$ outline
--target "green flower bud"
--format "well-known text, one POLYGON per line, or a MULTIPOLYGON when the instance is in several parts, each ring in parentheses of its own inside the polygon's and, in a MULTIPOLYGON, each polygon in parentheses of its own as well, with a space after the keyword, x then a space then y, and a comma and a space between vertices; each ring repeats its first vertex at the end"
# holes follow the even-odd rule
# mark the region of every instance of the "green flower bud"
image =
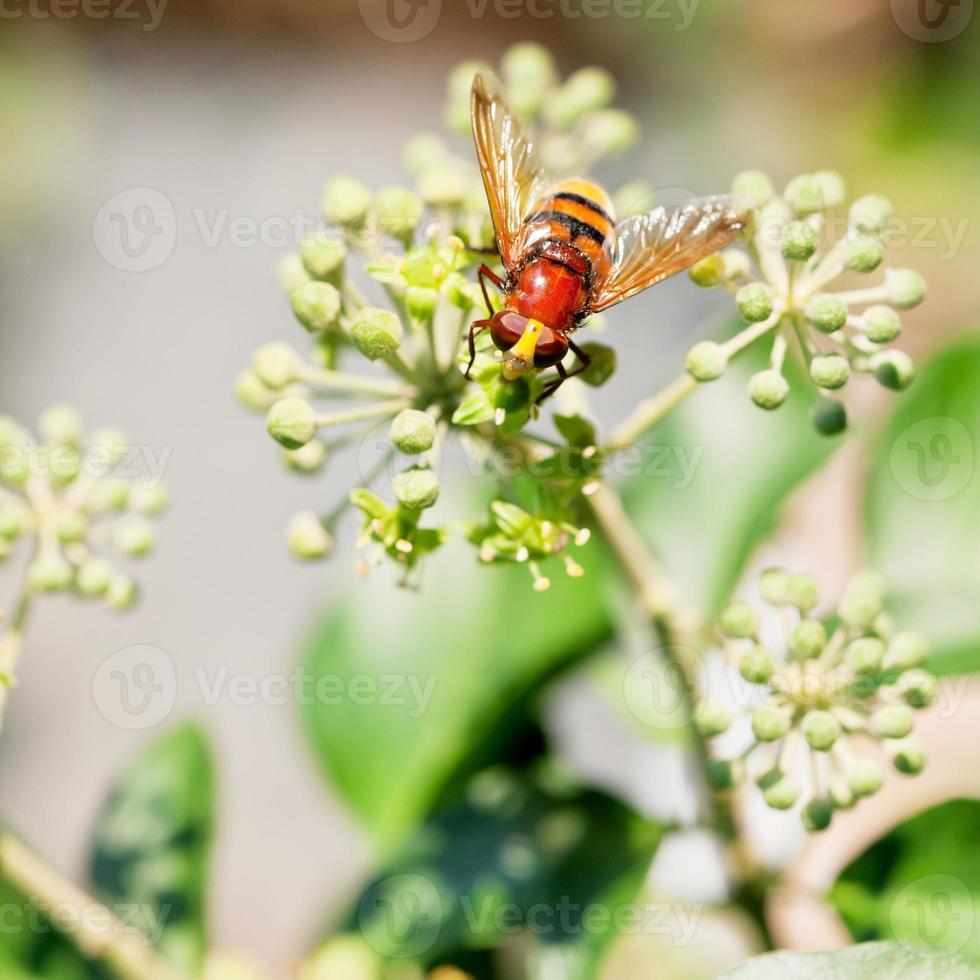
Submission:
POLYGON ((720 254, 714 253, 691 266, 688 272, 689 277, 695 285, 706 288, 720 285, 727 281, 727 273, 725 261, 720 254))
POLYGON ((856 798, 845 778, 835 777, 830 783, 828 790, 828 794, 831 804, 838 809, 849 809, 856 803, 856 798))
POLYGON ((885 651, 885 643, 876 637, 862 637, 852 641, 846 648, 846 659, 856 674, 867 676, 875 675, 880 671, 885 651))
POLYGON ((129 440, 125 432, 116 427, 104 426, 95 430, 89 438, 89 443, 91 447, 100 449, 108 453, 111 462, 115 464, 125 459, 131 448, 129 440))
POLYGON ((903 390, 911 384, 915 372, 913 363, 907 354, 902 351, 892 349, 878 352, 871 357, 870 364, 873 373, 877 381, 885 387, 897 391, 903 390))
POLYGON ((569 126, 587 113, 602 108, 610 103, 615 93, 615 81, 609 72, 597 67, 587 67, 578 70, 568 77, 561 87, 543 107, 550 122, 562 128, 569 126))
POLYGON ((0 448, 6 448, 14 446, 24 447, 30 442, 30 437, 27 431, 9 415, 0 415, 0 448))
POLYGON ((721 345, 711 341, 702 341, 692 346, 685 359, 685 366, 688 372, 697 380, 703 382, 713 380, 721 376, 727 367, 727 356, 721 345))
POLYGON ((839 172, 830 170, 821 170, 812 175, 819 186, 824 199, 825 207, 830 208, 835 208, 840 206, 846 198, 846 185, 843 177, 839 172))
POLYGON ((835 717, 827 711, 815 710, 807 713, 803 723, 803 733, 810 747, 818 751, 829 751, 832 747, 841 733, 841 726, 835 717))
POLYGON ((758 644, 743 655, 739 663, 739 670, 742 676, 749 682, 755 684, 766 684, 772 676, 774 669, 773 659, 766 648, 758 644))
POLYGON ((311 281, 295 290, 290 298, 294 314, 302 325, 311 332, 323 332, 335 325, 341 311, 341 297, 337 288, 327 282, 311 281))
POLYGON ((20 450, 9 446, 7 451, 0 458, 0 479, 9 486, 17 488, 23 487, 30 478, 31 472, 29 452, 25 450, 20 450))
POLYGON ((727 636, 735 638, 748 638, 756 636, 759 626, 759 620, 758 613, 751 605, 743 601, 736 601, 731 603, 722 611, 719 622, 722 632, 727 636))
POLYGON ((706 771, 707 780, 711 788, 718 791, 724 791, 734 788, 742 779, 742 768, 739 760, 712 760, 707 764, 706 771))
POLYGON ((39 591, 52 593, 63 590, 70 585, 72 577, 72 567, 60 554, 39 558, 30 565, 28 571, 28 580, 31 587, 39 591))
POLYGON ((759 579, 759 589, 760 595, 764 601, 773 605, 781 605, 787 602, 788 577, 785 572, 777 568, 770 568, 763 571, 759 579))
POLYGON ((756 208, 763 206, 772 198, 775 192, 771 179, 764 172, 757 170, 749 170, 738 173, 733 180, 731 187, 732 197, 748 200, 756 208))
POLYGON ((297 558, 309 561, 326 557, 333 549, 333 538, 313 512, 304 511, 296 514, 291 520, 287 532, 287 544, 290 551, 297 558))
POLYGON ((384 232, 398 239, 407 240, 411 238, 417 225, 422 219, 424 207, 421 199, 413 192, 404 188, 393 186, 380 188, 376 196, 374 204, 379 223, 384 232))
POLYGON ((417 191, 426 204, 434 208, 457 207, 467 195, 467 183, 464 175, 459 168, 451 163, 445 163, 422 172, 417 182, 417 191))
POLYGON ((791 635, 789 645, 791 651, 797 658, 806 659, 817 657, 822 652, 827 642, 827 635, 825 625, 818 620, 804 619, 796 625, 791 635))
POLYGON ((580 128, 580 137, 585 144, 594 154, 603 156, 620 153, 632 146, 638 138, 639 128, 635 118, 626 111, 615 109, 605 109, 591 114, 584 119, 580 128))
POLYGON ((758 372, 751 377, 749 383, 749 393, 752 400, 759 407, 768 410, 773 410, 779 407, 785 400, 789 392, 789 384, 779 371, 770 369, 758 372))
POLYGON ((78 592, 87 597, 98 597, 105 594, 115 574, 115 570, 109 561, 96 557, 92 557, 83 562, 76 573, 75 582, 78 592))
POLYGON ((580 380, 592 387, 599 387, 605 384, 617 369, 617 359, 615 350, 609 346, 595 342, 589 342, 580 345, 591 361, 588 367, 582 374, 578 376, 580 380))
POLYGON ((105 599, 110 608, 121 611, 131 608, 136 602, 138 598, 138 591, 135 583, 129 576, 120 573, 113 576, 105 593, 105 599))
POLYGON ((879 239, 866 235, 857 235, 848 244, 846 250, 846 268, 857 273, 869 273, 875 270, 881 263, 883 256, 883 247, 879 239))
POLYGON ((804 216, 820 212, 828 207, 823 183, 815 174, 804 174, 791 179, 784 192, 783 197, 786 202, 797 214, 804 216))
POLYGON ((298 449, 311 441, 317 433, 317 418, 314 409, 304 398, 284 398, 274 403, 270 409, 267 418, 267 430, 274 439, 288 449, 298 449))
POLYGON ((828 828, 832 820, 833 814, 833 807, 828 800, 815 798, 809 801, 801 812, 801 818, 804 828, 809 832, 819 832, 828 828))
POLYGON ((799 574, 790 576, 787 582, 787 601, 802 613, 807 613, 817 606, 819 599, 819 593, 816 581, 813 577, 808 575, 799 574))
POLYGON ((901 330, 901 322, 899 316, 894 310, 887 306, 881 304, 868 307, 861 317, 861 329, 870 341, 881 344, 893 342, 899 335, 901 330))
POLYGON ((888 301, 900 309, 910 309, 921 303, 926 296, 926 282, 918 272, 910 269, 885 269, 885 285, 888 295, 888 301))
POLYGON ((817 432, 822 435, 829 436, 837 435, 845 430, 847 426, 847 412, 845 407, 839 400, 821 397, 817 399, 810 413, 811 420, 817 432))
POLYGON ((513 45, 505 52, 501 60, 501 72, 508 89, 548 89, 556 83, 558 77, 554 60, 550 52, 544 46, 531 42, 521 42, 513 45))
POLYGON ((817 237, 815 229, 807 223, 802 221, 792 221, 783 228, 782 247, 782 255, 786 260, 804 261, 808 260, 815 254, 817 247, 817 237))
POLYGON ((20 537, 23 532, 25 524, 24 515, 19 510, 12 507, 0 506, 0 539, 7 541, 13 541, 20 537))
POLYGON ((885 231, 893 213, 891 204, 888 199, 879 194, 870 194, 859 198, 852 204, 849 215, 849 221, 852 227, 860 231, 879 234, 885 231))
POLYGON ((155 531, 148 521, 140 518, 131 518, 122 523, 114 530, 113 541, 116 547, 122 552, 132 557, 143 557, 151 551, 155 543, 155 531))
POLYGON ((895 767, 898 771, 906 775, 917 775, 923 771, 926 761, 924 749, 921 744, 915 738, 907 738, 896 742, 892 747, 892 760, 895 767))
POLYGON ((914 725, 914 718, 911 709, 904 705, 888 705, 875 711, 871 720, 872 729, 879 738, 899 739, 909 735, 914 725))
POLYGON ((740 288, 736 296, 736 302, 740 315, 746 323, 757 323, 767 320, 773 312, 773 295, 770 288, 760 283, 751 283, 740 288))
POLYGON ((310 474, 318 472, 323 466, 327 458, 327 449, 321 440, 313 439, 309 442, 296 450, 283 450, 283 459, 286 465, 292 470, 299 473, 310 474))
POLYGON ((917 632, 911 631, 903 631, 893 636, 888 646, 885 666, 903 671, 921 666, 927 659, 930 653, 929 643, 925 636, 917 632))
POLYGON ((783 810, 791 809, 796 803, 800 795, 800 787, 794 777, 784 774, 777 769, 763 777, 759 784, 762 791, 763 798, 768 806, 774 809, 783 810))
POLYGON ((277 280, 281 290, 287 295, 312 280, 301 259, 300 255, 297 253, 284 258, 277 264, 277 280))
POLYGON ((105 510, 116 511, 123 511, 129 504, 131 488, 127 481, 121 478, 108 478, 101 481, 93 490, 94 506, 97 511, 105 510))
POLYGON ((865 571, 853 576, 848 582, 845 591, 838 608, 841 617, 849 626, 861 630, 869 630, 875 619, 882 611, 885 599, 885 588, 882 579, 875 572, 865 571))
POLYGON ((392 441, 398 450, 407 455, 418 455, 431 449, 436 435, 436 428, 433 419, 425 412, 409 409, 403 411, 396 416, 391 425, 390 433, 392 441))
POLYGON ((732 720, 732 714, 727 706, 717 701, 705 700, 698 705, 695 714, 695 723, 698 731, 704 737, 713 737, 721 734, 729 728, 732 720))
POLYGON ((49 445, 64 446, 76 446, 81 442, 83 430, 83 424, 81 416, 74 408, 64 405, 56 405, 48 408, 40 416, 38 425, 40 433, 44 442, 49 445))
POLYGON ((413 510, 420 510, 431 507, 436 503, 439 493, 439 482, 437 476, 427 467, 412 467, 395 476, 392 483, 394 492, 397 499, 402 505, 413 510))
POLYGON ((745 251, 735 248, 730 248, 720 253, 724 263, 724 276, 726 283, 741 277, 749 277, 751 273, 751 263, 745 251))
POLYGON ((448 155, 447 147, 441 137, 431 133, 420 133, 409 138, 403 149, 402 156, 402 162, 408 171, 417 176, 426 170, 444 163, 448 155))
POLYGON ((912 669, 905 673, 900 680, 900 687, 904 698, 911 707, 919 709, 929 706, 934 700, 937 688, 937 681, 935 677, 924 671, 912 669))
POLYGON ((847 765, 845 772, 845 778, 852 792, 857 796, 872 796, 880 789, 883 782, 883 774, 876 762, 867 758, 860 758, 854 760, 847 765))
POLYGON ((790 729, 791 719, 789 714, 786 710, 770 705, 765 704, 755 707, 752 716, 752 730, 757 740, 767 742, 776 741, 785 736, 790 729))
POLYGON ((397 315, 390 311, 379 308, 365 308, 358 312, 350 328, 351 339, 359 351, 370 360, 375 360, 389 356, 397 351, 402 341, 403 329, 397 315))
POLYGON ((131 506, 140 513, 148 515, 157 515, 163 512, 170 504, 170 493, 163 484, 157 484, 135 487, 131 495, 131 506))
POLYGON ((275 399, 275 394, 265 385, 254 371, 246 370, 239 375, 234 388, 235 395, 242 404, 249 408, 256 410, 267 410, 275 399))
POLYGON ((319 233, 307 239, 302 245, 300 251, 300 257, 305 270, 316 280, 327 281, 337 285, 342 281, 344 264, 347 252, 345 244, 338 239, 319 233))
MULTIPOLYGON (((369 980, 380 980, 385 972, 380 958, 361 936, 353 935, 341 935, 329 940, 312 955, 300 968, 295 980, 369 980)), ((446 980, 454 980, 451 976, 446 980)))
POLYGON ((434 317, 439 295, 437 290, 429 287, 409 286, 405 294, 406 305, 409 315, 416 323, 426 323, 434 317))
POLYGON ((300 362, 297 354, 289 345, 279 342, 274 342, 262 346, 253 354, 252 367, 259 380, 270 389, 279 390, 294 380, 300 362))
POLYGON ((361 222, 366 216, 371 206, 371 192, 359 181, 351 177, 341 176, 331 179, 325 186, 322 197, 322 210, 325 217, 331 223, 349 226, 361 222))
POLYGON ((87 522, 83 516, 76 512, 63 514, 57 521, 55 527, 55 533, 60 543, 64 545, 73 544, 84 540, 87 532, 87 522))
POLYGON ((846 322, 847 314, 847 308, 841 300, 831 295, 825 294, 818 294, 811 299, 806 308, 805 314, 809 322, 817 329, 824 333, 831 334, 843 328, 846 322))
POLYGON ((847 382, 849 375, 849 364, 845 358, 836 354, 828 354, 814 357, 810 365, 810 375, 815 384, 826 389, 837 389, 841 387, 847 382))

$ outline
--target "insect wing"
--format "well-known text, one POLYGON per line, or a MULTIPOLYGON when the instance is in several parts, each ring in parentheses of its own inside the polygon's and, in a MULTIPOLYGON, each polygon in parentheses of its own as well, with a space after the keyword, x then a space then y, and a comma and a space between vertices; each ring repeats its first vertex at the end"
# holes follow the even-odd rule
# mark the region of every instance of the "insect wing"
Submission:
POLYGON ((618 224, 611 272, 604 282, 598 284, 591 306, 594 311, 604 310, 687 268, 731 243, 749 221, 749 211, 738 207, 728 195, 691 200, 680 207, 671 209, 659 207, 647 213, 628 218, 618 224))
POLYGON ((510 111, 501 93, 500 83, 490 72, 482 71, 475 76, 471 94, 471 114, 475 143, 500 254, 505 266, 509 268, 516 264, 519 255, 520 233, 530 208, 540 195, 546 183, 545 176, 536 163, 533 146, 525 137, 518 121, 510 111))

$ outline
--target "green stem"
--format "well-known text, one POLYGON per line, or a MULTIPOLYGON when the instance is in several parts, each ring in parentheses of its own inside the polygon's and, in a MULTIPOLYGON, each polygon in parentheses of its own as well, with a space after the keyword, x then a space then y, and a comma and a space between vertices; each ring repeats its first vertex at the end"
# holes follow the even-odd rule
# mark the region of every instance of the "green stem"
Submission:
POLYGON ((105 962, 121 980, 187 980, 185 975, 173 969, 153 950, 148 941, 131 926, 126 927, 112 911, 61 876, 25 845, 8 832, 0 830, 0 873, 21 892, 27 901, 33 901, 49 912, 57 909, 59 926, 85 957, 105 962))
POLYGON ((300 379, 315 387, 376 397, 411 396, 416 392, 399 382, 360 376, 328 369, 315 369, 311 368, 300 375, 300 379))
POLYGON ((394 415, 406 408, 410 407, 411 401, 403 398, 378 403, 360 408, 331 413, 324 413, 316 417, 317 428, 324 428, 332 426, 394 415))

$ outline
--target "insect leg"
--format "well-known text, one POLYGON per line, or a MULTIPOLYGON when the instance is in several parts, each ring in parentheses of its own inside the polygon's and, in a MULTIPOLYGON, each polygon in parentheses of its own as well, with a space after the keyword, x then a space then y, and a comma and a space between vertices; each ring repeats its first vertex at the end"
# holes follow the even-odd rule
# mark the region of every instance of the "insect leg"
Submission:
POLYGON ((575 355, 579 362, 575 369, 569 372, 560 361, 556 366, 559 378, 548 385, 535 404, 539 404, 556 392, 566 380, 580 374, 586 370, 591 363, 591 357, 569 339, 568 342, 569 348, 575 355))
POLYGON ((556 365, 559 377, 548 385, 536 401, 534 405, 539 405, 559 389, 566 379, 572 376, 565 369, 562 363, 558 362, 556 365))
POLYGON ((470 380, 470 372, 474 364, 476 355, 475 340, 476 333, 489 327, 489 320, 477 320, 472 323, 469 329, 468 336, 468 350, 470 355, 470 359, 464 374, 467 380, 470 380))
POLYGON ((499 289, 503 290, 503 282, 499 276, 485 264, 481 264, 478 270, 478 277, 485 302, 487 306, 489 316, 493 316, 495 311, 491 303, 487 289, 485 280, 488 279, 499 289))
POLYGON ((569 372, 568 377, 573 377, 582 373, 587 370, 591 363, 591 357, 570 339, 568 341, 569 348, 575 355, 580 363, 573 371, 569 372))

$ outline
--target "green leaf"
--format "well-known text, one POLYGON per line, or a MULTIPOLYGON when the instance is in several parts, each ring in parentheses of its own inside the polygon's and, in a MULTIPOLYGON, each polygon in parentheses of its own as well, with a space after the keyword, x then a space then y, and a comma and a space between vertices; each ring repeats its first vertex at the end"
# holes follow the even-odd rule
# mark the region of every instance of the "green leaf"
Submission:
POLYGON ((777 524, 780 504, 840 446, 840 439, 817 434, 808 415, 816 396, 812 385, 792 363, 786 366, 792 392, 780 408, 769 413, 753 405, 747 393, 748 377, 767 365, 764 350, 749 349, 719 380, 701 384, 642 444, 610 461, 611 469, 631 477, 625 488, 628 508, 686 601, 698 604, 705 616, 715 617, 738 582, 753 551, 777 524))
POLYGON ((301 699, 301 722, 316 756, 333 785, 381 844, 399 839, 431 808, 446 782, 460 766, 487 765, 517 720, 527 724, 526 699, 543 680, 586 653, 611 634, 596 544, 575 551, 586 572, 584 579, 569 579, 556 561, 543 566, 553 583, 549 592, 536 593, 524 566, 480 566, 466 546, 454 541, 427 561, 421 592, 392 589, 383 583, 372 589, 357 588, 323 616, 306 642, 301 671, 308 690, 301 699))
POLYGON ((484 390, 479 389, 467 396, 456 409, 451 420, 454 425, 477 425, 492 420, 495 415, 495 408, 484 390))
POLYGON ((980 618, 976 614, 980 583, 980 463, 975 442, 980 431, 980 337, 974 335, 950 347, 928 362, 901 402, 878 443, 869 475, 865 502, 869 564, 886 577, 896 618, 902 627, 918 629, 929 637, 935 652, 929 667, 939 673, 980 671, 980 618))
POLYGON ((208 864, 213 828, 214 787, 211 757, 202 731, 187 724, 152 744, 123 775, 99 817, 94 838, 91 873, 99 897, 119 914, 125 914, 154 941, 160 952, 178 968, 193 973, 200 967, 206 947, 205 899, 208 864))
POLYGON ((756 957, 734 970, 725 973, 717 980, 976 980, 978 966, 955 955, 931 960, 896 943, 870 943, 831 952, 777 952, 756 957))
POLYGON ((980 853, 976 848, 977 830, 980 825, 980 801, 956 800, 932 808, 902 823, 872 845, 843 871, 829 896, 857 940, 895 939, 907 946, 922 947, 938 953, 956 952, 980 959, 980 931, 974 927, 980 919, 980 853))
POLYGON ((537 942, 574 952, 580 975, 587 975, 627 914, 640 912, 633 905, 663 831, 605 794, 566 787, 548 788, 530 776, 497 766, 473 776, 462 799, 440 810, 413 834, 362 896, 349 922, 381 956, 392 959, 411 958, 428 965, 442 961, 457 962, 460 953, 507 946, 517 935, 529 932, 537 942))

